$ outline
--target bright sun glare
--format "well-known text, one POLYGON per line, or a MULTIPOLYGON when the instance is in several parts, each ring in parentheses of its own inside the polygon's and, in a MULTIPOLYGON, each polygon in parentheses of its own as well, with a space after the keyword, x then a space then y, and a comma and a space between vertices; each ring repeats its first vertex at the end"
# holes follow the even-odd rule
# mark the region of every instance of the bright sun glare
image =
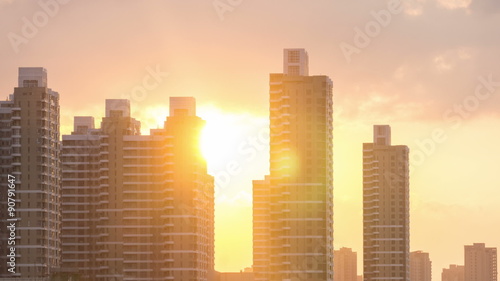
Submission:
POLYGON ((205 112, 203 118, 206 122, 205 126, 203 129, 200 141, 201 150, 204 157, 207 161, 212 163, 220 157, 220 153, 224 151, 224 147, 226 144, 223 139, 228 133, 228 128, 225 128, 224 124, 226 120, 221 112, 216 110, 210 110, 205 112))
POLYGON ((200 143, 203 156, 211 167, 220 167, 234 152, 235 146, 237 146, 236 140, 244 133, 244 129, 238 121, 241 117, 234 114, 226 113, 215 107, 211 106, 199 108, 198 115, 207 122, 202 132, 200 143))
MULTIPOLYGON (((209 166, 216 169, 224 165, 228 158, 234 157, 234 152, 238 145, 237 140, 242 138, 247 132, 248 128, 241 124, 248 123, 248 116, 244 114, 227 113, 214 106, 209 105, 207 106, 201 106, 197 108, 197 115, 207 122, 203 129, 200 141, 200 148, 205 159, 209 166)), ((149 134, 149 128, 163 128, 168 114, 168 107, 162 106, 148 107, 145 111, 139 112, 139 118, 142 122, 142 134, 149 134)))

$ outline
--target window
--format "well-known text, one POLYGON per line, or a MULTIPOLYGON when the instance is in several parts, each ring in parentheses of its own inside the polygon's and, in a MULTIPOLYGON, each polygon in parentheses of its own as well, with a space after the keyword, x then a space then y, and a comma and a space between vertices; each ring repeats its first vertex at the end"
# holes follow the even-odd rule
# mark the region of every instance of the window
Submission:
POLYGON ((299 66, 288 66, 288 74, 291 75, 296 75, 298 76, 300 74, 299 69, 300 71, 299 66))
POLYGON ((299 51, 297 50, 292 50, 294 51, 289 51, 288 56, 288 62, 291 63, 298 63, 299 61, 299 51))

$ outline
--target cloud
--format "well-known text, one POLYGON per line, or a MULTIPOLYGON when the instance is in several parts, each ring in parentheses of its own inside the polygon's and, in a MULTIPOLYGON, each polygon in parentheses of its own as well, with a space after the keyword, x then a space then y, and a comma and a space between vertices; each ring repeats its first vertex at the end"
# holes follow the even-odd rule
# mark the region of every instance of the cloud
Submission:
POLYGON ((471 10, 474 11, 486 13, 496 13, 500 12, 500 1, 496 0, 472 0, 470 7, 471 10))
POLYGON ((438 0, 437 2, 441 7, 452 10, 459 9, 463 9, 468 8, 472 1, 473 0, 438 0))
MULTIPOLYGON (((11 79, 0 82, 0 92, 10 92, 15 81, 15 68, 21 64, 29 65, 36 63, 49 68, 52 86, 62 93, 72 91, 72 98, 64 100, 66 108, 75 108, 83 102, 102 104, 102 92, 111 97, 119 97, 128 86, 127 81, 136 81, 143 74, 132 72, 149 64, 162 63, 172 74, 172 78, 147 99, 146 103, 163 103, 164 96, 158 93, 186 93, 197 96, 201 104, 214 100, 221 106, 267 114, 268 73, 281 71, 281 49, 288 46, 307 47, 310 57, 310 73, 329 75, 335 82, 335 105, 343 109, 344 118, 375 117, 390 119, 441 118, 442 112, 474 91, 478 77, 492 74, 500 77, 500 65, 496 61, 500 39, 497 27, 500 23, 498 18, 485 18, 462 12, 462 10, 491 12, 500 9, 500 0, 405 0, 405 12, 392 16, 391 20, 361 53, 354 55, 352 63, 348 64, 337 46, 339 42, 353 42, 354 28, 364 28, 368 22, 373 21, 372 11, 378 11, 386 6, 385 2, 367 4, 356 1, 341 0, 337 2, 321 1, 313 4, 311 13, 303 14, 304 2, 294 1, 288 8, 300 21, 275 21, 276 13, 286 1, 274 2, 256 1, 240 7, 231 15, 231 19, 221 23, 209 4, 207 10, 195 9, 186 2, 174 4, 162 2, 140 6, 136 21, 126 22, 129 12, 139 8, 132 2, 114 7, 111 2, 97 4, 81 2, 77 9, 68 7, 63 14, 75 16, 59 17, 25 48, 21 56, 7 56, 0 74, 11 79), (180 13, 178 5, 182 11, 192 11, 201 21, 191 22, 180 13), (110 31, 134 34, 134 41, 127 36, 109 37, 110 31), (91 83, 81 83, 78 77, 87 77, 91 83), (121 11, 110 16, 106 8, 121 11), (94 18, 92 24, 85 21, 89 14, 94 18), (71 34, 71 40, 55 40, 71 34), (101 70, 101 75, 95 75, 96 64, 101 70), (88 59, 79 61, 75 53, 88 59), (82 85, 77 90, 73 87, 78 83, 82 85), (160 3, 168 8, 161 11, 160 3), (68 71, 75 75, 64 76, 68 71)), ((3 9, 0 14, 9 24, 0 27, 0 34, 21 30, 23 23, 19 20, 28 13, 20 8, 13 14, 3 9)), ((500 102, 493 102, 476 113, 493 112, 500 102)), ((0 46, 0 51, 13 52, 11 47, 6 39, 0 46)), ((17 0, 0 0, 0 3, 17 3, 17 0)))
POLYGON ((433 59, 434 62, 435 69, 439 75, 446 72, 451 71, 455 68, 460 64, 462 60, 468 60, 472 58, 473 51, 469 49, 465 48, 459 48, 455 49, 448 50, 437 56, 433 59))
POLYGON ((17 0, 0 0, 0 7, 1 7, 7 6, 12 4, 17 0))
MULTIPOLYGON (((443 113, 472 94, 479 83, 478 78, 492 75, 494 81, 500 80, 500 65, 496 61, 500 39, 496 26, 500 25, 500 18, 480 16, 471 10, 478 7, 477 0, 470 1, 446 0, 428 0, 426 1, 409 1, 404 14, 394 16, 392 22, 375 37, 371 38, 370 45, 353 57, 351 63, 343 65, 343 69, 334 73, 336 107, 342 110, 342 118, 351 118, 363 120, 396 121, 443 121, 443 113), (373 99, 373 93, 382 98, 373 99)), ((500 90, 482 103, 470 118, 475 118, 484 115, 497 114, 500 103, 500 90)), ((483 0, 483 5, 500 6, 492 2, 483 0)))
POLYGON ((404 1, 404 13, 410 16, 419 16, 423 14, 424 8, 424 4, 428 1, 426 0, 417 0, 413 1, 404 1))

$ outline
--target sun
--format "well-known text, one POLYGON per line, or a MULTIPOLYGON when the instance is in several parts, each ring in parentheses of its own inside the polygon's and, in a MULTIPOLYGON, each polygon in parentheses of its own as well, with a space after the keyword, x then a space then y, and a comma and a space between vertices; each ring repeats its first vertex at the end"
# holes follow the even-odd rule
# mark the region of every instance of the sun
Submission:
MULTIPOLYGON (((246 156, 238 150, 248 147, 248 138, 258 136, 255 132, 256 128, 267 127, 266 117, 258 116, 243 112, 235 112, 225 111, 213 105, 209 104, 198 106, 196 115, 205 121, 199 141, 199 146, 202 156, 206 161, 209 172, 214 173, 227 169, 227 165, 232 162, 244 163, 246 156)), ((169 112, 169 108, 165 106, 148 106, 146 110, 138 111, 136 114, 142 124, 142 134, 149 135, 149 129, 162 128, 169 112)))
POLYGON ((221 110, 213 106, 207 106, 199 108, 197 116, 198 115, 206 122, 205 127, 203 128, 200 140, 200 146, 202 154, 210 167, 219 169, 221 167, 233 156, 238 145, 236 140, 237 140, 244 130, 238 120, 239 118, 233 114, 224 112, 221 110))

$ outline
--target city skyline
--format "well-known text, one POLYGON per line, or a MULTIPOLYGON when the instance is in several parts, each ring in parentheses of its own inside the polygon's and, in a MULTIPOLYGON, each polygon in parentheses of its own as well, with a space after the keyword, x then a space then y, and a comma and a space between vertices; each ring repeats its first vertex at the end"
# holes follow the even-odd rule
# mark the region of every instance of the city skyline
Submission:
POLYGON ((251 265, 251 180, 263 178, 269 169, 267 137, 268 119, 268 73, 280 72, 282 48, 303 47, 309 51, 311 73, 334 77, 335 177, 335 248, 348 247, 362 254, 362 157, 360 149, 362 142, 371 142, 371 125, 390 124, 395 134, 392 142, 408 145, 411 152, 411 250, 421 249, 431 254, 435 279, 448 264, 461 264, 463 246, 482 241, 492 247, 499 247, 500 228, 490 222, 500 220, 499 196, 497 175, 500 135, 495 128, 500 126, 498 89, 500 70, 497 60, 499 43, 496 26, 500 23, 498 1, 479 0, 471 1, 448 0, 406 1, 402 13, 391 14, 390 21, 361 49, 353 41, 357 29, 364 31, 369 22, 376 21, 374 14, 387 15, 389 1, 359 3, 351 1, 302 3, 298 1, 243 1, 222 15, 215 10, 211 0, 201 4, 152 1, 147 4, 124 2, 119 5, 106 1, 91 3, 75 0, 62 4, 46 25, 37 27, 36 34, 14 49, 8 37, 10 33, 22 34, 25 19, 32 22, 35 13, 43 10, 38 3, 20 0, 2 0, 0 4, 0 14, 6 21, 0 28, 2 60, 0 90, 3 99, 9 95, 17 81, 16 72, 18 66, 44 66, 50 73, 49 84, 61 93, 61 135, 70 133, 74 115, 102 116, 104 109, 103 98, 131 100, 132 115, 143 122, 143 130, 161 127, 168 110, 168 96, 195 96, 198 101, 199 115, 207 121, 206 142, 209 170, 218 185, 216 266, 224 270, 236 271, 251 265), (343 42, 359 49, 348 63, 340 46, 343 42), (235 225, 241 230, 238 237, 230 234, 235 225), (220 139, 209 136, 222 133, 228 138, 220 139), (237 163, 236 168, 228 169, 228 163, 237 163), (422 231, 426 227, 432 227, 433 232, 422 231))
POLYGON ((161 280, 165 278, 176 280, 185 280, 192 278, 199 280, 213 280, 214 268, 214 203, 213 178, 206 173, 206 163, 200 152, 199 136, 206 121, 196 116, 196 100, 191 97, 169 97, 169 112, 163 128, 153 130, 147 135, 140 135, 140 122, 130 115, 130 101, 121 99, 106 99, 106 112, 100 127, 96 128, 93 116, 75 116, 74 132, 62 136, 62 258, 61 268, 80 274, 80 280, 91 281, 116 279, 121 280, 161 280))
MULTIPOLYGON (((50 202, 56 203, 54 208, 61 208, 63 215, 65 213, 64 205, 70 206, 74 204, 77 208, 71 207, 69 214, 74 220, 69 219, 65 215, 62 222, 62 238, 60 242, 58 238, 55 239, 54 245, 62 244, 62 248, 64 248, 64 237, 68 237, 67 232, 64 236, 64 228, 70 226, 68 230, 73 231, 76 229, 87 229, 89 225, 78 223, 82 221, 80 215, 87 212, 78 208, 81 201, 82 195, 77 195, 87 193, 80 185, 85 182, 91 186, 87 195, 89 199, 95 197, 94 191, 91 190, 99 186, 91 183, 99 169, 102 170, 99 178, 108 176, 108 167, 103 174, 102 163, 90 175, 87 170, 90 170, 95 157, 99 157, 100 154, 102 159, 103 148, 108 151, 108 137, 116 140, 112 141, 113 146, 116 146, 116 142, 128 143, 119 149, 129 150, 135 147, 148 150, 143 150, 145 154, 124 153, 117 156, 127 158, 129 161, 138 156, 136 160, 138 164, 144 164, 144 155, 162 155, 162 145, 152 145, 154 143, 161 144, 160 138, 166 140, 173 138, 173 142, 168 142, 168 146, 178 147, 180 154, 165 154, 167 157, 166 164, 176 163, 176 165, 181 165, 174 169, 174 176, 177 172, 179 175, 174 177, 174 183, 179 179, 182 181, 191 177, 188 175, 192 171, 186 167, 201 167, 199 171, 193 174, 206 173, 206 164, 202 152, 202 145, 200 143, 202 130, 206 122, 196 116, 196 102, 193 97, 170 97, 169 110, 170 114, 165 123, 165 129, 151 129, 151 135, 141 135, 141 124, 140 121, 130 117, 130 101, 125 99, 106 99, 105 117, 103 117, 102 128, 96 129, 94 124, 94 117, 89 116, 74 116, 74 130, 71 135, 63 135, 63 141, 67 142, 66 146, 62 143, 61 158, 55 157, 58 152, 50 152, 47 157, 58 163, 60 160, 62 165, 61 175, 58 181, 67 182, 62 184, 62 201, 53 201, 51 198, 50 202), (68 199, 64 199, 65 186, 67 188, 69 183, 69 189, 66 189, 66 198, 73 198, 74 202, 67 201, 68 199), (78 175, 81 165, 91 164, 78 175), (99 142, 103 142, 104 146, 99 147, 99 142), (169 155, 177 155, 169 160, 169 155), (133 147, 126 147, 134 142, 133 147), (61 207, 58 207, 58 202, 62 203, 61 207), (80 188, 84 193, 77 192, 80 188), (83 153, 75 158, 76 154, 83 153), (201 161, 200 164, 196 164, 196 161, 201 161), (119 140, 120 134, 123 140, 119 140), (66 174, 75 176, 65 176, 66 174), (188 151, 184 150, 189 147, 188 151), (170 127, 168 126, 170 120, 170 127)), ((274 150, 271 150, 271 162, 274 169, 271 170, 271 176, 266 176, 266 179, 254 181, 254 196, 257 195, 258 200, 255 202, 259 209, 269 204, 265 209, 275 210, 270 213, 259 211, 256 213, 254 205, 254 223, 257 222, 257 229, 262 229, 263 224, 271 226, 270 231, 276 233, 277 230, 283 228, 283 225, 278 225, 278 221, 295 220, 288 215, 295 214, 297 216, 310 216, 311 205, 302 215, 300 210, 303 208, 297 203, 310 203, 314 201, 282 201, 291 195, 296 197, 295 200, 312 196, 311 199, 321 197, 325 194, 327 200, 317 207, 332 200, 331 196, 326 196, 329 193, 318 190, 309 194, 309 191, 306 190, 304 194, 296 194, 296 185, 304 185, 308 187, 322 184, 307 182, 305 183, 290 183, 290 177, 296 177, 296 180, 310 180, 310 178, 328 179, 331 172, 325 174, 326 177, 319 172, 316 177, 311 177, 313 175, 312 170, 318 170, 318 172, 333 166, 331 160, 325 162, 328 164, 318 166, 317 169, 311 169, 311 165, 302 166, 304 163, 312 163, 309 142, 315 138, 303 138, 299 132, 309 131, 315 127, 317 127, 319 135, 327 133, 327 136, 332 133, 330 131, 332 122, 330 118, 327 118, 327 122, 321 126, 321 122, 314 121, 311 123, 313 115, 310 115, 312 113, 311 107, 316 99, 317 113, 320 120, 326 118, 321 107, 326 107, 326 116, 331 116, 331 87, 328 87, 331 84, 331 80, 325 76, 303 76, 308 72, 308 56, 304 49, 284 49, 284 61, 289 61, 290 63, 284 63, 284 74, 270 74, 271 139, 274 139, 274 150), (273 185, 281 190, 284 186, 290 186, 290 191, 274 194, 273 185), (276 217, 276 211, 281 208, 287 208, 282 212, 286 212, 276 217), (292 155, 283 156, 283 152, 291 150, 294 152, 292 155), (289 136, 290 130, 301 129, 289 136), (255 216, 264 216, 264 219, 255 220, 255 216), (291 142, 292 146, 282 144, 283 142, 291 142), (315 94, 323 98, 312 99, 315 94), (289 159, 283 163, 283 158, 289 159), (278 153, 273 159, 272 155, 278 153), (302 147, 303 152, 299 148, 302 147), (282 178, 286 178, 286 182, 282 178), (283 194, 287 194, 284 198, 283 194)), ((374 247, 371 240, 375 241, 377 252, 374 252, 377 257, 375 260, 380 260, 381 254, 391 254, 392 257, 388 257, 379 261, 384 268, 390 263, 407 260, 402 265, 406 268, 401 278, 403 280, 409 280, 409 260, 413 264, 412 255, 419 255, 428 260, 427 269, 423 269, 422 275, 429 274, 427 278, 430 279, 431 269, 428 253, 422 253, 421 251, 412 252, 409 256, 409 233, 408 204, 409 201, 409 174, 408 147, 403 145, 391 146, 391 129, 389 125, 373 125, 373 143, 366 143, 363 145, 363 168, 365 192, 363 196, 365 201, 365 227, 364 230, 365 242, 364 248, 369 250, 364 252, 365 280, 372 280, 372 273, 369 271, 367 273, 366 268, 378 267, 369 263, 372 262, 371 248, 374 247), (375 191, 378 199, 375 200, 371 197, 375 191), (402 258, 394 255, 394 253, 402 253, 402 258), (373 224, 373 221, 380 221, 381 225, 373 224), (394 243, 397 240, 403 242, 395 246, 394 243), (398 229, 395 233, 393 228, 401 227, 401 231, 398 229), (374 228, 377 232, 366 231, 374 228), (384 244, 384 241, 390 241, 390 243, 384 244), (394 208, 397 204, 400 208, 394 208), (373 213, 373 209, 376 209, 376 213, 373 213), (389 252, 380 252, 380 250, 389 252), (381 229, 388 227, 386 230, 381 229), (401 252, 393 252, 402 250, 401 252)), ((23 153, 23 151, 29 151, 31 137, 57 138, 59 140, 59 108, 58 106, 59 94, 48 87, 47 70, 41 67, 19 68, 18 86, 8 100, 2 103, 4 121, 13 120, 13 126, 20 126, 21 130, 16 131, 16 127, 13 127, 12 135, 5 131, 8 128, 4 126, 4 136, 11 136, 13 149, 16 150, 16 144, 19 145, 18 152, 26 158, 16 158, 16 151, 12 155, 14 158, 7 158, 3 166, 5 171, 10 173, 8 167, 14 167, 11 172, 21 179, 20 172, 28 167, 30 153, 23 153), (21 170, 17 169, 15 163, 20 163, 21 170), (52 120, 44 126, 44 119, 52 120), (22 131, 25 137, 16 142, 16 139, 23 136, 22 131), (40 133, 48 133, 46 136, 40 133), (12 165, 8 161, 13 161, 12 165)), ((483 268, 480 274, 488 274, 488 278, 494 281, 496 280, 497 269, 496 248, 486 248, 484 243, 474 243, 473 246, 465 246, 465 280, 482 280, 483 277, 470 277, 472 269, 477 267, 476 262, 482 263, 483 268)), ((64 253, 60 261, 54 261, 52 266, 45 269, 36 269, 35 271, 44 275, 56 272, 59 264, 64 264, 64 261, 78 261, 82 259, 74 255, 79 252, 87 256, 86 245, 95 244, 96 241, 98 246, 100 242, 97 240, 93 242, 84 242, 71 239, 69 255, 64 253)), ((273 248, 281 248, 282 243, 293 244, 287 233, 284 238, 259 232, 258 238, 265 234, 266 238, 264 240, 254 239, 254 254, 255 254, 255 245, 259 245, 259 248, 273 240, 282 241, 269 248, 274 252, 273 248)), ((124 180, 132 176, 132 179, 138 170, 130 170, 130 165, 124 165, 123 169, 128 171, 114 180, 117 182, 110 185, 116 185, 119 181, 121 184, 132 184, 131 186, 136 186, 130 180, 124 180)), ((194 200, 201 204, 203 210, 199 213, 200 206, 196 205, 191 206, 194 208, 192 211, 187 211, 189 214, 197 213, 193 218, 198 219, 198 214, 206 214, 211 203, 200 197, 194 200)), ((176 224, 170 225, 178 216, 183 217, 189 204, 188 201, 172 207, 172 210, 177 210, 181 212, 166 221, 169 222, 167 226, 175 226, 176 224)), ((214 231, 213 225, 201 233, 197 231, 188 235, 202 236, 204 240, 213 242, 213 235, 214 231)), ((328 144, 325 152, 318 145, 318 157, 325 156, 328 160, 333 149, 331 144, 331 135, 325 139, 328 144)), ((292 229, 292 232, 299 234, 301 230, 307 230, 308 235, 312 230, 315 234, 317 230, 321 231, 322 227, 318 229, 302 226, 289 228, 293 224, 287 223, 285 228, 292 229)), ((30 220, 28 212, 32 212, 28 205, 20 204, 17 212, 20 212, 20 217, 30 220)), ((38 140, 37 144, 43 147, 58 149, 59 141, 46 143, 38 140)), ((326 252, 328 256, 333 254, 333 247, 327 245, 332 245, 333 241, 329 242, 317 249, 331 249, 326 252)), ((131 219, 136 220, 135 215, 141 216, 149 212, 149 205, 144 205, 144 209, 147 212, 142 214, 136 213, 133 217, 124 217, 117 221, 131 219)), ((278 261, 272 254, 264 260, 264 264, 272 265, 278 261)), ((42 222, 42 225, 59 225, 59 219, 51 218, 48 222, 42 222)), ((131 197, 121 203, 118 200, 115 207, 129 201, 141 204, 144 201, 140 199, 137 201, 131 197)), ((202 218, 200 226, 196 226, 197 229, 205 228, 207 225, 205 221, 213 221, 213 218, 202 218)), ((204 278, 215 278, 210 276, 213 274, 210 270, 196 278, 202 278, 203 280, 213 280, 204 278)), ((183 250, 191 244, 185 244, 185 246, 179 246, 179 241, 172 244, 179 248, 173 252, 175 253, 183 250)), ((292 267, 293 270, 305 270, 303 262, 294 261, 291 264, 302 265, 300 268, 292 267)), ((17 225, 17 231, 28 231, 32 229, 24 225, 17 225)), ((93 278, 117 277, 118 272, 112 275, 94 275, 93 278)), ((262 261, 262 253, 258 252, 257 261, 254 256, 254 265, 262 261)), ((70 272, 77 269, 78 265, 72 267, 67 265, 62 267, 70 272)), ((105 195, 104 201, 96 202, 100 206, 98 209, 104 206, 100 203, 104 202, 107 204, 109 195, 105 195)), ((213 250, 209 250, 203 259, 213 257, 213 250)), ((400 270, 392 271, 392 279, 402 273, 400 270)), ((289 278, 291 275, 283 275, 288 269, 281 273, 273 273, 282 276, 280 278, 289 278)), ((323 272, 329 276, 324 278, 333 278, 331 269, 323 272)), ((313 278, 313 275, 301 275, 302 273, 297 276, 298 278, 313 278)), ((151 158, 152 167, 162 162, 151 158)), ((214 178, 206 174, 207 179, 211 186, 214 178)), ((137 250, 137 245, 130 242, 125 244, 137 250)), ((325 205, 327 215, 329 210, 334 208, 328 204, 325 205)), ((107 222, 99 227, 115 227, 107 222)), ((138 192, 133 190, 124 191, 124 199, 128 193, 138 192)), ((184 200, 182 198, 188 194, 179 193, 180 197, 175 200, 184 200)), ((159 181, 153 180, 153 184, 162 184, 161 175, 159 181)), ((181 220, 181 223, 176 225, 185 225, 188 222, 183 218, 181 220)), ((293 251, 298 250, 299 252, 302 246, 293 250, 293 247, 286 250, 288 254, 291 248, 293 251)), ((312 220, 325 220, 325 223, 329 221, 328 217, 322 219, 316 218, 312 220)), ((58 179, 58 172, 49 174, 58 179)), ((203 183, 198 187, 204 190, 206 185, 203 183)), ((262 279, 256 276, 256 280, 267 280, 265 275, 262 279)), ((21 240, 20 242, 29 240, 33 235, 27 234, 28 240, 21 240)), ((24 272, 25 276, 30 276, 30 270, 24 272)), ((331 230, 322 239, 333 234, 331 230)), ((142 170, 142 172, 152 173, 153 170, 142 170)), ((92 221, 92 215, 86 219, 90 223, 92 221)), ((23 244, 19 249, 26 250, 30 248, 23 247, 23 244)), ((318 144, 325 143, 320 137, 318 144)), ((70 235, 71 237, 84 237, 80 235, 70 235)), ((104 163, 108 162, 107 151, 104 163)), ((207 195, 206 190, 198 194, 207 195)), ((321 263, 314 265, 315 271, 321 263)), ((412 270, 420 268, 420 264, 417 267, 413 266, 412 270)), ((141 222, 140 226, 150 228, 141 222)), ((200 249, 206 249, 203 242, 200 249)), ((310 246, 318 246, 318 243, 312 243, 310 246)), ((163 233, 162 236, 168 236, 169 232, 163 233)), ((95 258, 90 258, 88 261, 94 260, 91 264, 95 262, 95 258)), ((130 211, 126 208, 119 212, 130 211)), ((57 171, 57 165, 51 162, 57 171)), ((213 265, 213 259, 207 263, 213 265)), ((41 171, 41 176, 48 171, 41 171)), ((37 255, 29 256, 38 259, 37 255)), ((177 232, 185 227, 177 228, 177 232)), ((115 199, 122 196, 114 195, 115 199)), ((89 238, 94 236, 91 231, 89 238)), ((331 181, 325 181, 330 184, 331 191, 331 181)), ((162 244, 161 240, 155 244, 162 244)), ((233 275, 233 277, 238 278, 239 275, 233 275)), ((147 245, 141 242, 138 245, 147 245)), ((271 272, 269 269, 262 272, 271 272)), ((115 258, 111 258, 110 261, 113 262, 115 258)), ((417 272, 412 271, 412 274, 417 274, 417 272)), ((23 191, 23 194, 31 194, 23 191)), ((89 211, 94 212, 92 207, 89 211)), ((104 260, 102 255, 99 259, 104 260)), ((24 264, 19 265, 22 269, 24 264)), ((305 135, 316 135, 311 133, 305 135)), ((98 194, 101 198, 102 192, 98 194)), ((121 227, 129 228, 127 225, 121 227)), ((158 172, 160 176, 163 172, 158 172)), ((56 193, 61 191, 51 191, 56 193)), ((175 235, 171 237, 175 240, 175 235)), ((331 264, 327 262, 329 268, 331 264)), ((182 275, 177 277, 184 278, 182 275)), ((182 265, 182 262, 176 266, 182 265)), ((158 210, 163 209, 161 206, 158 210)), ((443 272, 448 269, 444 268, 443 272)), ((254 225, 254 233, 255 233, 255 225, 254 225)), ((318 261, 317 258, 312 259, 318 261)), ((116 210, 113 208, 110 211, 116 210)), ((106 217, 105 220, 110 220, 106 217)), ((189 227, 184 230, 189 230, 189 227)), ((307 249, 312 249, 308 246, 307 249)))

